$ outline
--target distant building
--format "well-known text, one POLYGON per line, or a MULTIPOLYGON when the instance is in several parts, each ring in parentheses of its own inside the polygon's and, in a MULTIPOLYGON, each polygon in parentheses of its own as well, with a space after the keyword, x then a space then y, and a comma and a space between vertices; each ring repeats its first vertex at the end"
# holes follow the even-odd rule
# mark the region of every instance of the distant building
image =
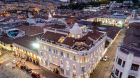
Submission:
POLYGON ((118 47, 114 63, 114 65, 112 73, 112 77, 115 78, 140 78, 140 59, 139 61, 140 57, 140 38, 139 40, 140 36, 140 27, 139 25, 140 23, 132 23, 134 24, 130 24, 129 28, 126 33, 126 37, 125 35, 123 42, 118 47))
POLYGON ((70 2, 70 0, 61 0, 59 1, 66 2, 70 2))
MULTIPOLYGON (((84 3, 93 2, 100 1, 98 0, 59 0, 63 2, 67 2, 78 3, 84 3)), ((101 1, 103 0, 100 0, 101 1)))

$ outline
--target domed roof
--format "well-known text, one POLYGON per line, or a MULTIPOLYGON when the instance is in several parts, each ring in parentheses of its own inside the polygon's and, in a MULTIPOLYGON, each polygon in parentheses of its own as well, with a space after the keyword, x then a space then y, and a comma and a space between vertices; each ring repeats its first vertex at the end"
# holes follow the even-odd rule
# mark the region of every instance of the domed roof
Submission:
POLYGON ((70 34, 77 35, 82 35, 82 29, 79 27, 78 23, 75 23, 72 28, 71 30, 70 28, 70 34))

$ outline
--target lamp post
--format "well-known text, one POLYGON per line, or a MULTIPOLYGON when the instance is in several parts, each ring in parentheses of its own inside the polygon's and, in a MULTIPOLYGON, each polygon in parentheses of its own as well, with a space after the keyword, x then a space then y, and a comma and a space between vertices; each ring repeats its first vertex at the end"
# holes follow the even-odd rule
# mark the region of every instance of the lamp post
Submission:
POLYGON ((38 49, 40 48, 40 44, 37 42, 33 42, 35 43, 32 43, 33 48, 38 49))

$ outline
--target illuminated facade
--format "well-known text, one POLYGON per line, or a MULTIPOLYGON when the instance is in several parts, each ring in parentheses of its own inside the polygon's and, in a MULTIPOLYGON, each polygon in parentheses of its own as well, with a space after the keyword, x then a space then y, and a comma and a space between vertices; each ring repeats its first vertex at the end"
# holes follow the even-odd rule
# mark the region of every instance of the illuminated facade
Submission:
POLYGON ((104 18, 106 17, 102 18, 99 17, 95 18, 90 18, 86 20, 89 21, 101 22, 102 25, 108 25, 121 27, 125 26, 127 24, 125 19, 121 19, 113 18, 104 18))
POLYGON ((19 45, 15 43, 13 43, 13 47, 14 55, 21 58, 31 62, 35 64, 39 65, 40 58, 37 53, 37 51, 34 51, 25 47, 24 47, 21 45, 19 45))
POLYGON ((38 40, 38 41, 41 46, 38 52, 40 52, 39 53, 41 60, 40 64, 50 70, 54 72, 69 78, 89 78, 90 74, 96 66, 102 57, 105 53, 105 42, 107 37, 105 33, 94 30, 88 30, 85 32, 84 33, 78 25, 79 24, 74 24, 73 28, 72 29, 71 28, 69 33, 57 31, 58 30, 45 29, 44 35, 43 35, 41 40, 38 40))

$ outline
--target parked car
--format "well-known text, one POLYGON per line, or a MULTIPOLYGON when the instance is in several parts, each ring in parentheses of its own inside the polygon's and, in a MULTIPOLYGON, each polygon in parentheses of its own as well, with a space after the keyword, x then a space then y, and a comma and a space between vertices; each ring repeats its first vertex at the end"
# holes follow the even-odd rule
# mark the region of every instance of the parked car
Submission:
POLYGON ((28 73, 31 73, 32 72, 30 68, 29 68, 25 65, 21 65, 20 68, 28 73))
POLYGON ((107 61, 109 59, 108 56, 104 56, 101 60, 102 61, 107 61))
POLYGON ((32 78, 41 78, 40 74, 35 72, 32 72, 31 74, 32 78))

